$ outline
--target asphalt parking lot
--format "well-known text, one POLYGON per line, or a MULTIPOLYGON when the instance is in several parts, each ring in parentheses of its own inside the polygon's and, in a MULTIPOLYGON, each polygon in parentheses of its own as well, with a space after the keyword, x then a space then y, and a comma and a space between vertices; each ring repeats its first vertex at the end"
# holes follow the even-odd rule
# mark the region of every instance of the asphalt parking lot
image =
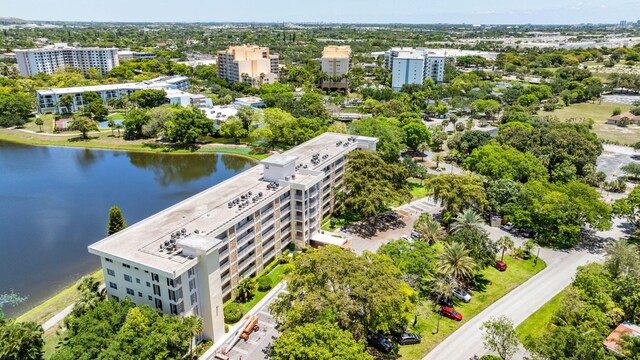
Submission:
POLYGON ((625 165, 632 162, 636 161, 640 161, 640 153, 632 155, 628 154, 617 153, 607 152, 606 150, 597 158, 597 169, 604 172, 607 176, 607 180, 609 181, 625 174, 620 168, 625 165))
POLYGON ((629 104, 629 105, 636 101, 640 101, 640 95, 629 95, 613 94, 611 95, 603 95, 602 97, 604 102, 622 104, 629 104))

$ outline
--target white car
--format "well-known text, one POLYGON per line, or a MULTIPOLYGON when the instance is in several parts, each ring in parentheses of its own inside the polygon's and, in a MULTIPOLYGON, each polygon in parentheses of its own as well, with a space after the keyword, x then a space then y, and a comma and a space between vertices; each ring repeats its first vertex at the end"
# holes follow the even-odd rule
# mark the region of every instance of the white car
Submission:
POLYGON ((457 289, 452 292, 452 293, 455 297, 466 303, 470 302, 472 297, 471 296, 468 292, 467 292, 463 290, 457 289))
POLYGON ((404 240, 408 241, 412 241, 414 240, 410 237, 406 235, 403 235, 400 237, 404 240))
POLYGON ((509 222, 503 226, 503 229, 506 231, 510 231, 514 228, 514 224, 513 224, 510 222, 509 222))

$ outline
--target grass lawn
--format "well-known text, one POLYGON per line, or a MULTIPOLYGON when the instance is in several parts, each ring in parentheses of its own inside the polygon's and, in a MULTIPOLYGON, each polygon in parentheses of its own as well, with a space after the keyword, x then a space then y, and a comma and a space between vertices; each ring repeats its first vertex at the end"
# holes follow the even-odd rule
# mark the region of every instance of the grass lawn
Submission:
MULTIPOLYGON (((251 309, 272 290, 262 291, 256 289, 252 298, 248 302, 242 303, 238 303, 243 310, 243 314, 245 314, 251 309)), ((270 278, 273 286, 279 283, 283 278, 285 269, 284 264, 280 264, 273 269, 270 273, 266 274, 260 274, 255 277, 256 280, 261 277, 266 277, 270 278)), ((225 306, 235 302, 235 300, 225 303, 225 306)), ((232 323, 227 325, 233 325, 232 323)))
POLYGON ((516 328, 520 341, 525 345, 527 338, 534 339, 538 338, 543 335, 551 321, 554 314, 560 307, 567 292, 567 288, 566 288, 530 316, 516 328))
POLYGON ((422 185, 422 180, 413 178, 408 179, 408 180, 410 188, 410 192, 412 196, 412 201, 423 198, 431 194, 431 189, 427 187, 422 185))
POLYGON ((334 231, 339 228, 343 226, 351 224, 363 219, 361 217, 350 213, 344 213, 339 217, 329 216, 324 222, 321 227, 324 231, 334 231))
MULTIPOLYGON (((78 281, 47 300, 28 311, 17 318, 16 321, 33 321, 39 324, 42 324, 59 312, 76 301, 79 295, 76 287, 79 281, 78 281)), ((103 280, 103 274, 102 270, 98 270, 90 275, 101 283, 103 280)))
MULTIPOLYGON (((508 266, 508 271, 500 272, 492 267, 483 270, 480 275, 487 286, 483 289, 478 289, 472 294, 473 298, 470 303, 462 303, 456 304, 455 309, 463 315, 463 320, 459 322, 443 317, 440 322, 439 332, 433 335, 437 325, 438 315, 433 311, 434 305, 429 301, 418 307, 418 323, 412 331, 421 335, 422 339, 421 344, 401 346, 399 353, 402 359, 421 359, 447 337, 461 326, 483 310, 537 273, 545 268, 546 264, 540 259, 535 269, 533 265, 533 259, 525 260, 517 260, 505 255, 505 262, 508 266)), ((413 322, 413 316, 411 316, 410 324, 413 322)))
POLYGON ((601 139, 622 144, 630 145, 638 141, 640 137, 640 127, 622 127, 605 124, 606 120, 611 116, 615 108, 620 108, 623 112, 630 111, 631 105, 608 103, 604 102, 600 104, 586 103, 581 103, 573 104, 567 107, 550 112, 541 111, 539 115, 549 115, 558 117, 561 120, 566 120, 572 118, 591 118, 594 122, 594 131, 601 139))
POLYGON ((119 120, 123 120, 125 119, 125 115, 122 113, 113 113, 107 116, 107 120, 115 120, 113 121, 119 120))
POLYGON ((64 333, 59 327, 60 326, 55 326, 44 333, 43 336, 44 343, 43 350, 44 354, 43 359, 50 359, 53 355, 60 340, 63 337, 64 333))

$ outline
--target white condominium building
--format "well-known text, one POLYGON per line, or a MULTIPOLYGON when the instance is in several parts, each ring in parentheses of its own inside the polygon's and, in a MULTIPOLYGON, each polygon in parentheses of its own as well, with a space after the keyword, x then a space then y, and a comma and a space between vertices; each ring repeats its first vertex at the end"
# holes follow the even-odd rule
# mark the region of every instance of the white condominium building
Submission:
POLYGON ((15 50, 19 71, 22 76, 31 76, 41 72, 48 74, 52 74, 58 69, 66 66, 79 69, 84 73, 91 68, 98 68, 103 75, 114 67, 119 65, 118 52, 118 48, 77 48, 68 46, 66 43, 57 43, 53 45, 38 49, 17 49, 15 50))
POLYGON ((392 77, 392 88, 399 91, 404 84, 422 84, 425 79, 430 78, 437 83, 443 82, 444 78, 444 74, 445 56, 431 52, 427 49, 423 48, 393 48, 384 53, 385 63, 385 68, 391 71, 392 77))
POLYGON ((244 278, 254 276, 280 256, 287 245, 293 243, 300 247, 327 235, 319 233, 322 218, 330 214, 334 206, 335 189, 341 185, 345 170, 345 155, 357 149, 375 151, 378 139, 335 133, 325 133, 282 154, 273 155, 252 168, 102 240, 89 246, 89 252, 100 257, 107 293, 110 298, 121 299, 128 297, 137 304, 149 306, 162 312, 181 316, 196 315, 203 319, 205 337, 217 341, 224 333, 223 303, 235 295, 236 284, 244 278))
POLYGON ((190 85, 189 78, 182 76, 164 76, 141 82, 77 87, 44 89, 36 91, 36 108, 39 113, 51 112, 56 113, 65 113, 76 112, 83 106, 89 105, 83 99, 82 94, 86 92, 96 92, 106 106, 111 99, 117 99, 124 95, 132 95, 135 91, 147 89, 154 89, 165 90, 167 94, 167 103, 185 106, 190 104, 197 107, 203 103, 207 106, 212 106, 211 100, 201 95, 192 94, 184 91, 188 89, 190 85), (72 95, 73 101, 70 109, 60 105, 61 97, 68 94, 72 95))
POLYGON ((271 84, 277 81, 279 76, 279 54, 270 54, 269 48, 252 45, 244 45, 230 47, 226 50, 218 52, 217 65, 217 73, 218 77, 226 80, 231 84, 238 82, 245 82, 257 87, 264 83, 271 84))
POLYGON ((321 61, 321 68, 330 78, 330 79, 323 81, 322 87, 329 90, 340 89, 348 89, 348 80, 341 77, 350 71, 350 60, 352 53, 350 46, 326 46, 323 51, 321 61), (342 78, 340 80, 336 81, 338 78, 342 78))

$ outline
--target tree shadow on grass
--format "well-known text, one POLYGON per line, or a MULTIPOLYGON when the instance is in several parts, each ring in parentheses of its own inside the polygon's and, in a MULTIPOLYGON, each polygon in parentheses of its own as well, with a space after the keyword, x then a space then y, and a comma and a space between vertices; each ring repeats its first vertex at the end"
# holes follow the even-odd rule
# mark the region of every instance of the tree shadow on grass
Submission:
POLYGON ((474 277, 472 284, 473 292, 476 293, 481 292, 485 292, 487 291, 487 287, 491 284, 491 281, 487 279, 484 275, 485 274, 476 274, 474 277))
POLYGON ((85 141, 94 140, 98 139, 98 136, 88 136, 85 138, 81 136, 77 136, 79 137, 75 137, 67 139, 68 142, 81 142, 85 141))

